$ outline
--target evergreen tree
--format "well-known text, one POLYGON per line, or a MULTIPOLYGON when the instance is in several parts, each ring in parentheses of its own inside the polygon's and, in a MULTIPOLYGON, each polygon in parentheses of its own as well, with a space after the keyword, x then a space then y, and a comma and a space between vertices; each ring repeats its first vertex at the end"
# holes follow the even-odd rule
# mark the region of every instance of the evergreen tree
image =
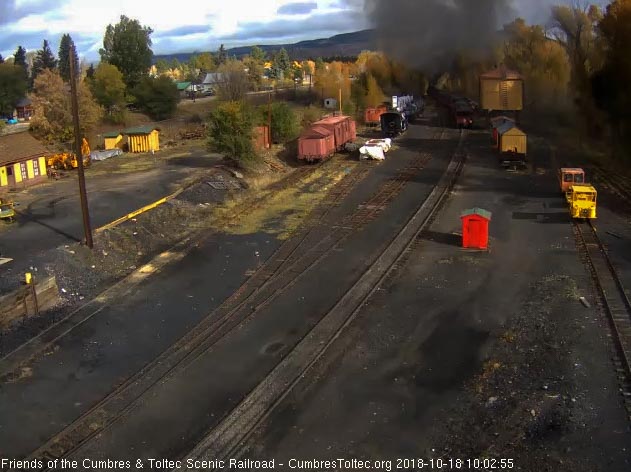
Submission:
POLYGON ((42 49, 37 51, 33 63, 32 76, 33 80, 42 71, 46 69, 52 70, 56 69, 57 65, 57 61, 50 48, 48 41, 44 39, 42 49))
POLYGON ((13 65, 6 63, 0 64, 0 114, 9 115, 13 112, 15 105, 19 99, 23 98, 27 88, 27 81, 22 67, 13 65))
POLYGON ((3 57, 0 53, 0 64, 4 63, 5 62, 3 57))
POLYGON ((26 50, 21 46, 19 46, 14 54, 14 65, 19 66, 26 68, 26 50))
POLYGON ((258 46, 252 46, 250 54, 250 58, 254 61, 262 63, 264 63, 266 59, 266 54, 264 50, 263 50, 258 46))
POLYGON ((218 65, 221 65, 227 62, 227 52, 223 44, 221 44, 217 54, 217 61, 216 61, 218 65))
POLYGON ((14 55, 14 65, 20 67, 23 75, 23 79, 28 82, 28 70, 26 58, 26 49, 19 45, 14 55))
POLYGON ((291 68, 291 63, 290 58, 285 48, 281 48, 279 52, 276 55, 274 59, 274 67, 285 76, 288 76, 291 68))
POLYGON ((67 82, 70 80, 70 51, 73 50, 75 59, 75 71, 79 72, 79 66, 78 57, 75 44, 69 34, 64 34, 61 39, 58 56, 59 58, 59 71, 62 78, 67 82))

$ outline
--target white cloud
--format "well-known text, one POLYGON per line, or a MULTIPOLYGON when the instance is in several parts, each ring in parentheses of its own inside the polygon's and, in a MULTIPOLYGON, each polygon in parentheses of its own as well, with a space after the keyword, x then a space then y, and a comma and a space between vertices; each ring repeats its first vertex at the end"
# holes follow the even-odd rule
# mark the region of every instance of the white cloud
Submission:
MULTIPOLYGON (((62 33, 70 33, 73 38, 80 37, 85 44, 91 44, 89 48, 85 47, 78 52, 94 60, 107 25, 117 23, 121 14, 137 19, 144 25, 149 26, 154 30, 154 51, 159 54, 176 50, 205 50, 215 48, 225 37, 227 45, 231 42, 226 39, 240 32, 243 38, 243 27, 252 24, 272 23, 287 16, 277 14, 278 9, 285 5, 304 0, 209 0, 177 3, 170 0, 110 0, 95 2, 83 0, 60 0, 55 7, 41 0, 16 0, 16 5, 24 9, 27 14, 16 21, 6 24, 0 34, 0 49, 3 55, 11 54, 19 44, 11 38, 20 39, 28 49, 38 48, 44 38, 52 39, 60 37, 62 33), (208 33, 197 32, 193 35, 177 36, 168 36, 166 32, 187 27, 197 27, 208 26, 208 33)), ((339 0, 316 0, 318 8, 311 13, 328 13, 339 10, 339 0)), ((305 30, 304 37, 318 37, 318 31, 305 30)), ((301 15, 300 19, 308 19, 310 15, 301 15)), ((349 17, 349 23, 351 30, 353 22, 349 17)))

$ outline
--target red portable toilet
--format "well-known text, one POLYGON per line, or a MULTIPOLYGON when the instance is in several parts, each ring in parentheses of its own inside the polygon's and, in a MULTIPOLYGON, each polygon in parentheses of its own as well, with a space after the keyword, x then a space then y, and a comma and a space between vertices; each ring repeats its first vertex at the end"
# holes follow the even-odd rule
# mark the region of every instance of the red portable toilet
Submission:
POLYGON ((492 214, 485 210, 479 208, 467 209, 461 214, 462 226, 462 247, 472 249, 488 249, 488 229, 492 214))

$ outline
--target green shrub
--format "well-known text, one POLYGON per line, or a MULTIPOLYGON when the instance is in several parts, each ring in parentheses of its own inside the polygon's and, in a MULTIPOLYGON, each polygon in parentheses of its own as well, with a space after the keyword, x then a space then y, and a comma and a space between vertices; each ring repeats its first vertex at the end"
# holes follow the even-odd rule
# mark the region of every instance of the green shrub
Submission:
POLYGON ((208 146, 211 151, 220 153, 239 166, 244 167, 257 158, 253 142, 254 114, 248 105, 242 102, 223 102, 210 112, 208 124, 208 146))
POLYGON ((158 78, 144 77, 136 87, 131 91, 135 99, 135 104, 145 113, 155 120, 162 120, 170 118, 176 110, 180 97, 179 93, 175 84, 170 78, 162 76, 158 78))
POLYGON ((271 105, 271 121, 272 141, 275 143, 280 143, 284 144, 297 137, 298 131, 298 121, 296 115, 286 102, 278 102, 271 105))

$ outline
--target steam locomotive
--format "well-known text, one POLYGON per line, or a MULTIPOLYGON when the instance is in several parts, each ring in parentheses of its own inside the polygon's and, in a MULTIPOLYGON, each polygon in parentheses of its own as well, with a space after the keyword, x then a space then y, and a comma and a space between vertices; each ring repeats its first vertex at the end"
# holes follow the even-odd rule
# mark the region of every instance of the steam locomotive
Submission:
POLYGON ((397 111, 391 111, 382 114, 380 117, 380 121, 382 133, 385 138, 394 138, 405 132, 408 128, 408 120, 405 114, 397 111))
POLYGON ((465 97, 450 94, 431 85, 428 90, 428 95, 432 97, 436 102, 447 110, 451 126, 458 128, 471 128, 474 123, 475 113, 478 108, 477 103, 472 100, 465 97))
POLYGON ((380 121, 382 133, 385 138, 394 138, 405 132, 408 128, 409 122, 414 120, 418 115, 423 113, 424 109, 424 101, 420 98, 415 100, 410 94, 405 96, 395 97, 396 98, 391 109, 380 116, 380 121))

